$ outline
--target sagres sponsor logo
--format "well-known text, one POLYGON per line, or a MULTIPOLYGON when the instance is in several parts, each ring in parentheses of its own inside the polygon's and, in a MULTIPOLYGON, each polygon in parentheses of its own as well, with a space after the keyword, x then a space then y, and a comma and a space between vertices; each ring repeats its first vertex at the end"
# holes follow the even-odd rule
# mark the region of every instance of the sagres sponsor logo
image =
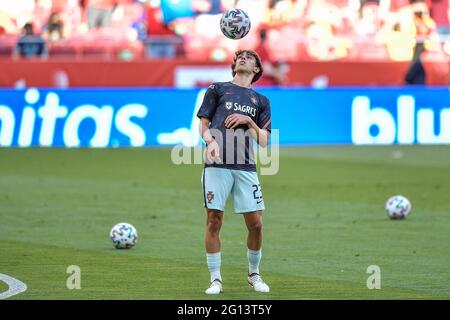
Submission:
POLYGON ((245 105, 241 105, 237 103, 234 103, 234 111, 240 111, 249 114, 254 117, 255 117, 256 113, 256 108, 249 106, 245 105))
POLYGON ((253 118, 256 114, 256 108, 250 106, 244 105, 242 105, 236 102, 232 103, 234 102, 227 101, 226 103, 225 101, 225 108, 229 110, 233 108, 233 111, 240 111, 248 114, 253 116, 253 118))

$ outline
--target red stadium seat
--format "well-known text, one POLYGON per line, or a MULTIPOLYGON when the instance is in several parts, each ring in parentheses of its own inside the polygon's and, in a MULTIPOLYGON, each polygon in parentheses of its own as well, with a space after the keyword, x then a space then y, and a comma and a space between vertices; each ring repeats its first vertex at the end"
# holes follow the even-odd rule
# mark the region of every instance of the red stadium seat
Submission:
POLYGON ((0 58, 11 58, 13 52, 17 42, 19 36, 14 34, 15 35, 7 34, 4 34, 0 35, 0 58))
POLYGON ((79 51, 74 43, 69 41, 63 41, 65 40, 57 42, 48 44, 48 48, 49 58, 68 59, 75 59, 79 56, 79 51))
POLYGON ((384 44, 372 42, 373 41, 369 41, 365 43, 360 43, 354 47, 353 59, 364 60, 383 60, 387 61, 391 59, 390 58, 386 47, 384 44))

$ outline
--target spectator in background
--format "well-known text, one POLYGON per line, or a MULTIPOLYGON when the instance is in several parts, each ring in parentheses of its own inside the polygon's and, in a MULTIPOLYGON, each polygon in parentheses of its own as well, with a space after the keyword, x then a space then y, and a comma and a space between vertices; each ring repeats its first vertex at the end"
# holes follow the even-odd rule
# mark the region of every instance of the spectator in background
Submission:
POLYGON ((259 80, 257 84, 259 86, 277 86, 283 84, 286 78, 285 74, 286 72, 286 68, 284 64, 280 62, 274 61, 271 59, 269 51, 267 47, 267 30, 263 28, 259 32, 259 43, 255 50, 258 54, 260 58, 264 72, 262 76, 259 80))
POLYGON ((83 17, 83 11, 84 13, 83 4, 83 0, 70 0, 66 1, 62 11, 60 14, 61 19, 63 22, 63 34, 66 39, 74 35, 87 32, 88 28, 87 22, 83 17))
POLYGON ((318 0, 313 1, 308 9, 307 14, 305 28, 305 32, 307 39, 306 46, 306 50, 309 57, 320 60, 330 60, 346 58, 348 55, 350 49, 353 45, 352 41, 348 38, 337 34, 336 31, 343 25, 342 13, 339 7, 324 1, 318 0))
POLYGON ((161 7, 159 0, 155 1, 156 0, 148 0, 146 5, 147 29, 147 33, 149 36, 156 35, 173 35, 174 33, 164 21, 163 13, 161 7))
POLYGON ((35 4, 35 0, 0 0, 0 11, 4 13, 11 18, 13 22, 17 27, 17 32, 28 22, 33 21, 33 11, 35 4))
POLYGON ((358 20, 355 22, 354 31, 355 33, 362 36, 375 36, 382 26, 383 25, 379 10, 379 6, 378 2, 366 1, 361 4, 358 20))
POLYGON ((160 0, 148 0, 146 6, 146 17, 147 39, 144 41, 147 48, 147 56, 150 58, 160 58, 167 57, 172 58, 176 56, 177 52, 177 42, 182 41, 176 35, 169 25, 165 23, 160 0))
POLYGON ((396 21, 392 24, 386 25, 383 29, 380 34, 381 39, 385 43, 388 53, 389 57, 394 61, 412 61, 415 44, 415 39, 414 35, 403 30, 402 24, 398 21, 396 21))
POLYGON ((414 51, 414 55, 413 60, 417 60, 423 51, 437 51, 439 44, 439 39, 437 39, 436 24, 430 16, 428 7, 423 0, 411 0, 411 8, 413 15, 413 27, 415 31, 416 41, 416 45, 414 51))
POLYGON ((432 0, 431 12, 431 16, 435 21, 437 25, 437 32, 441 35, 446 36, 450 36, 450 0, 432 0))
POLYGON ((114 11, 117 6, 117 0, 87 0, 86 3, 88 26, 89 29, 108 27, 111 25, 111 21, 112 17, 114 11))
POLYGON ((305 10, 307 6, 307 0, 269 0, 266 6, 264 17, 262 23, 269 28, 276 28, 291 24, 299 23, 304 16, 305 10))
POLYGON ((426 74, 424 66, 421 58, 423 51, 417 51, 417 56, 414 56, 414 57, 411 63, 405 76, 405 84, 408 85, 425 85, 426 83, 426 74))
POLYGON ((48 56, 47 47, 44 38, 39 35, 34 34, 33 25, 27 22, 23 28, 23 34, 18 40, 14 53, 15 58, 19 57, 24 58, 37 58, 35 57, 45 58, 48 56))
POLYGON ((0 34, 13 34, 19 31, 17 27, 11 18, 8 14, 0 10, 0 34))
POLYGON ((423 54, 430 48, 430 44, 429 40, 435 31, 436 26, 429 14, 428 6, 426 4, 423 0, 412 0, 410 6, 413 17, 413 27, 416 40, 412 61, 405 76, 405 83, 411 85, 425 85, 426 79, 426 74, 423 62, 423 54))
POLYGON ((64 26, 61 18, 59 13, 57 12, 52 12, 49 17, 47 24, 43 26, 42 33, 44 37, 45 38, 49 41, 52 42, 62 40, 64 37, 63 28, 64 26))

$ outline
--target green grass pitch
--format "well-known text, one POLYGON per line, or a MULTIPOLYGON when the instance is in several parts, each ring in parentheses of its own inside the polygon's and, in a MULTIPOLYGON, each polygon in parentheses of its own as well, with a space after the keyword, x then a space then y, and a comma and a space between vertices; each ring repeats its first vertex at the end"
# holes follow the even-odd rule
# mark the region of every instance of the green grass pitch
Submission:
MULTIPOLYGON (((450 146, 400 146, 378 147, 326 146, 322 147, 287 147, 281 149, 280 168, 278 175, 260 177, 267 209, 264 215, 264 238, 261 274, 272 290, 267 294, 257 294, 246 284, 246 231, 242 216, 233 213, 229 202, 222 230, 222 272, 225 293, 212 297, 204 294, 209 281, 203 242, 205 220, 200 180, 202 165, 175 165, 170 161, 170 148, 114 149, 8 149, 0 148, 0 272, 27 283, 28 290, 9 299, 450 299, 450 146), (131 250, 114 250, 108 237, 111 227, 118 222, 129 222, 137 228, 140 240, 131 250), (402 194, 411 200, 414 210, 406 220, 390 221, 384 211, 385 200, 395 194, 402 194), (81 270, 81 289, 69 290, 66 285, 69 265, 78 265, 81 270), (371 264, 381 268, 381 289, 368 290, 366 284, 371 264)), ((7 290, 6 284, 0 281, 0 292, 7 290)))

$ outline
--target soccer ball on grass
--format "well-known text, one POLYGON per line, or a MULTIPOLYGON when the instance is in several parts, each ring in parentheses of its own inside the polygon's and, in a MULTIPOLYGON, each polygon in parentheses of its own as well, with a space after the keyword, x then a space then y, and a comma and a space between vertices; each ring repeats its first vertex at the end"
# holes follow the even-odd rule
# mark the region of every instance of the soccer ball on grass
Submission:
POLYGON ((137 243, 138 237, 137 231, 135 227, 131 224, 122 222, 117 224, 111 229, 110 234, 110 238, 112 241, 114 247, 118 249, 128 249, 133 247, 137 243))
POLYGON ((397 195, 390 197, 387 201, 385 207, 385 209, 390 219, 403 219, 407 217, 411 212, 412 208, 412 206, 409 200, 405 197, 401 195, 397 195))

